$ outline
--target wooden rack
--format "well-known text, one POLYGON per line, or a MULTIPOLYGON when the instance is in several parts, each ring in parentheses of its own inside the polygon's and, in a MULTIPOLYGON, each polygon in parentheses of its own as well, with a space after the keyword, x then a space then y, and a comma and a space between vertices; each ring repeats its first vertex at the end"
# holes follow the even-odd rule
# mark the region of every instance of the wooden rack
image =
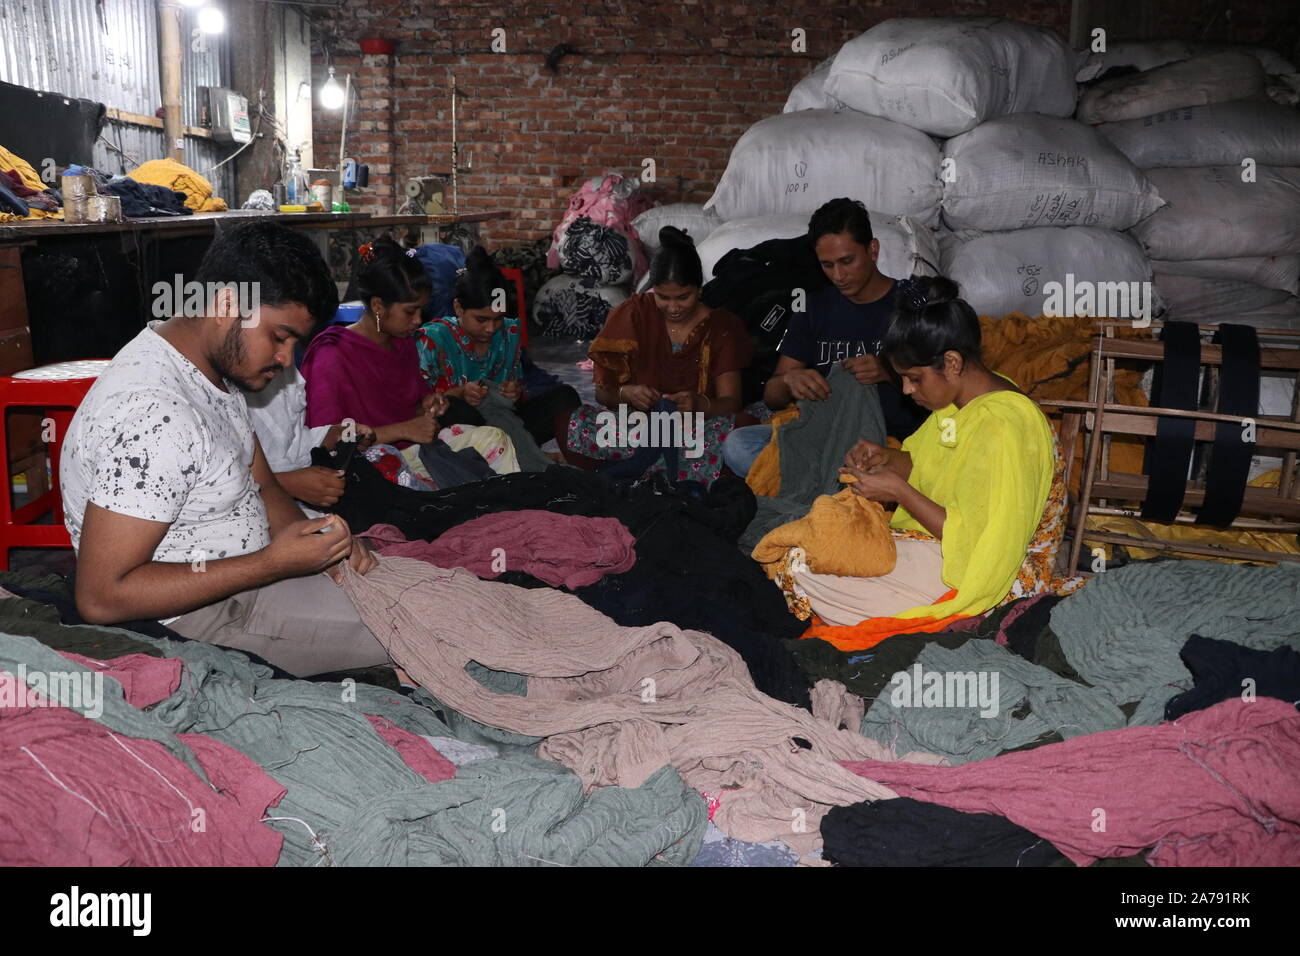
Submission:
MULTIPOLYGON (((1127 360, 1156 363, 1164 359, 1164 342, 1151 339, 1119 338, 1115 331, 1132 323, 1099 319, 1091 361, 1089 401, 1043 401, 1039 404, 1062 410, 1061 444, 1065 460, 1065 486, 1070 488, 1074 469, 1074 450, 1081 432, 1086 438, 1082 487, 1072 510, 1068 571, 1077 570, 1084 540, 1130 545, 1144 549, 1269 562, 1300 561, 1300 556, 1247 548, 1161 540, 1086 529, 1086 521, 1093 514, 1140 518, 1140 503, 1147 493, 1148 477, 1109 471, 1111 435, 1154 436, 1161 417, 1194 419, 1196 441, 1214 441, 1216 422, 1243 422, 1242 417, 1209 412, 1119 404, 1115 402, 1116 361, 1127 360)), ((1297 454, 1300 450, 1300 389, 1296 387, 1289 416, 1255 415, 1256 449, 1280 451, 1282 460, 1281 476, 1277 488, 1246 488, 1240 514, 1227 531, 1300 532, 1300 483, 1297 479, 1297 454)), ((1261 372, 1300 372, 1300 331, 1259 329, 1261 372)), ((1176 524, 1193 524, 1197 518, 1187 510, 1201 506, 1205 497, 1205 467, 1191 475, 1176 524)), ((1201 367, 1210 377, 1211 394, 1217 398, 1222 348, 1201 342, 1201 367)), ((1200 325, 1203 338, 1217 327, 1200 325)), ((1163 323, 1155 322, 1150 328, 1158 332, 1163 323)))

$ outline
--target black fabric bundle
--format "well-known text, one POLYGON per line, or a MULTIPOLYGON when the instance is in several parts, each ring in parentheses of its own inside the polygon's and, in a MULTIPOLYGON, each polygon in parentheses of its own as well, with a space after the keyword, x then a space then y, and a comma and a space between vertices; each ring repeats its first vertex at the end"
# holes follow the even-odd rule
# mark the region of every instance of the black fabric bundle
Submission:
POLYGON ((822 820, 823 858, 841 866, 867 867, 940 866, 1044 867, 1066 859, 1050 842, 1004 818, 990 814, 966 813, 935 804, 903 797, 832 808, 822 820))
POLYGON ((1243 694, 1248 686, 1256 697, 1272 697, 1300 706, 1300 654, 1286 645, 1267 651, 1247 648, 1232 642, 1191 635, 1179 655, 1196 680, 1194 688, 1174 697, 1166 703, 1165 720, 1174 720, 1186 714, 1243 694))
POLYGON ((192 215, 192 210, 185 205, 187 197, 185 193, 172 190, 162 186, 141 183, 127 177, 115 177, 104 188, 108 193, 120 197, 123 215, 129 218, 192 215))

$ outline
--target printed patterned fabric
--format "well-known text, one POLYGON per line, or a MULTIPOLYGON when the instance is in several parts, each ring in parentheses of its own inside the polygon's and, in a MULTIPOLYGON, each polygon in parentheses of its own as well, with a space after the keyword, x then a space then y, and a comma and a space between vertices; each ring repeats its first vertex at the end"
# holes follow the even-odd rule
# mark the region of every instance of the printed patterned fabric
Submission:
MULTIPOLYGON (((735 414, 705 419, 703 431, 703 454, 694 458, 687 457, 681 448, 677 448, 677 474, 666 476, 673 481, 691 480, 710 485, 718 478, 724 465, 722 454, 722 443, 735 425, 735 414)), ((584 404, 570 416, 566 440, 568 449, 590 458, 613 462, 629 459, 645 449, 606 445, 598 442, 602 420, 601 415, 616 415, 617 413, 598 405, 584 404)), ((761 401, 741 411, 761 420, 772 414, 761 401)), ((661 454, 641 473, 646 475, 663 474, 666 470, 665 459, 661 454)))
POLYGON ((242 390, 221 391, 151 326, 141 331, 103 370, 82 402, 65 437, 60 472, 65 522, 74 547, 79 547, 85 510, 90 501, 109 511, 169 526, 153 553, 153 561, 186 563, 200 550, 212 558, 237 556, 260 550, 270 543, 266 511, 251 472, 255 439, 242 390))
MULTIPOLYGON (((571 224, 580 217, 585 217, 597 225, 612 227, 630 239, 635 240, 639 237, 632 222, 640 213, 653 206, 653 200, 639 191, 639 180, 611 172, 588 180, 571 198, 567 211, 554 231, 546 262, 549 268, 559 268, 561 244, 571 224)), ((644 252, 639 241, 633 241, 630 250, 633 258, 634 280, 639 280, 647 268, 644 252)))
POLYGON ((543 325, 543 334, 548 337, 581 340, 591 340, 599 334, 612 307, 610 303, 597 290, 574 286, 556 288, 544 299, 540 298, 535 307, 537 319, 543 325))
POLYGON ((512 474, 521 471, 515 447, 509 436, 500 428, 489 426, 475 426, 459 424, 443 428, 437 437, 455 452, 465 448, 474 448, 496 474, 512 474))
POLYGON ((417 475, 409 466, 403 456, 402 452, 392 445, 382 444, 375 444, 365 450, 364 455, 388 480, 402 487, 425 491, 436 490, 436 485, 430 480, 417 475))
POLYGON ((1084 579, 1078 576, 1064 577, 1057 574, 1054 569, 1066 529, 1068 510, 1068 497, 1064 482, 1064 458, 1059 442, 1054 435, 1054 473, 1043 515, 1027 549, 1026 558, 1009 593, 998 606, 1004 605, 1020 598, 1051 592, 1062 594, 1071 593, 1084 585, 1084 579))
POLYGON ((627 235, 611 227, 598 225, 586 216, 580 216, 571 223, 559 244, 559 257, 562 270, 566 273, 597 284, 623 285, 631 281, 633 269, 631 243, 627 235))
POLYGON ((414 335, 419 353, 421 374, 428 385, 440 392, 470 382, 485 382, 496 384, 521 378, 520 361, 521 347, 520 320, 512 317, 505 318, 502 327, 493 337, 485 354, 477 355, 473 341, 461 326, 454 315, 432 319, 419 328, 414 335))

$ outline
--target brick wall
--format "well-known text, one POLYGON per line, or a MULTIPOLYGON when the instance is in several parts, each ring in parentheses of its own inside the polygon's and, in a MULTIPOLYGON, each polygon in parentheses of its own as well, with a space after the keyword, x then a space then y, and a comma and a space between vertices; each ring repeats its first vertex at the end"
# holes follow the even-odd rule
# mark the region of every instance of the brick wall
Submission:
MULTIPOLYGON (((370 165, 370 189, 360 208, 391 213, 404 180, 450 162, 450 83, 453 72, 461 93, 457 123, 461 149, 472 152, 474 170, 459 177, 459 203, 462 213, 501 209, 507 214, 481 230, 490 247, 545 236, 553 227, 578 183, 608 167, 627 174, 639 173, 643 157, 654 157, 659 178, 654 188, 663 201, 703 201, 711 194, 736 139, 756 120, 780 111, 789 90, 817 62, 878 21, 901 15, 998 14, 1046 26, 1068 37, 1070 0, 873 2, 668 0, 489 4, 471 0, 350 0, 338 11, 312 10, 317 36, 313 70, 318 84, 325 73, 324 46, 330 46, 339 75, 352 72, 357 106, 349 124, 347 153, 370 165), (394 56, 360 56, 357 40, 371 36, 398 40, 394 56), (544 66, 545 53, 561 42, 582 51, 562 59, 557 76, 544 66), (791 52, 791 30, 806 30, 807 53, 791 52), (492 29, 505 28, 505 53, 492 53, 492 29)), ((1158 3, 1165 36, 1195 37, 1207 4, 1197 0, 1158 3)), ((316 109, 314 120, 316 160, 330 166, 338 157, 340 115, 316 109)), ((1234 20, 1260 35, 1231 38, 1263 43, 1274 29, 1261 14, 1234 20)))

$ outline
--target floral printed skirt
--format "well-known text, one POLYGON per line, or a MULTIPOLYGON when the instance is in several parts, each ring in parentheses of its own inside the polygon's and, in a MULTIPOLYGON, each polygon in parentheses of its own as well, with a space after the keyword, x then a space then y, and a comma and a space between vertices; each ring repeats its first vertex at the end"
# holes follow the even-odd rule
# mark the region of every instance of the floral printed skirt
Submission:
MULTIPOLYGON (((700 435, 691 433, 683 443, 679 424, 674 432, 664 426, 646 428, 640 437, 633 426, 621 431, 619 413, 598 405, 584 404, 572 414, 569 420, 566 443, 569 450, 590 458, 607 462, 612 470, 619 461, 633 467, 634 462, 645 461, 647 466, 634 474, 664 474, 672 481, 698 481, 708 485, 717 479, 723 467, 722 443, 735 426, 735 414, 704 419, 700 435), (663 452, 675 452, 676 464, 675 474, 667 474, 667 462, 674 456, 663 452)), ((772 414, 761 401, 743 410, 762 422, 772 414)), ((625 405, 627 417, 621 423, 635 426, 634 409, 625 405)), ((687 423, 693 428, 693 416, 687 416, 687 423)))

